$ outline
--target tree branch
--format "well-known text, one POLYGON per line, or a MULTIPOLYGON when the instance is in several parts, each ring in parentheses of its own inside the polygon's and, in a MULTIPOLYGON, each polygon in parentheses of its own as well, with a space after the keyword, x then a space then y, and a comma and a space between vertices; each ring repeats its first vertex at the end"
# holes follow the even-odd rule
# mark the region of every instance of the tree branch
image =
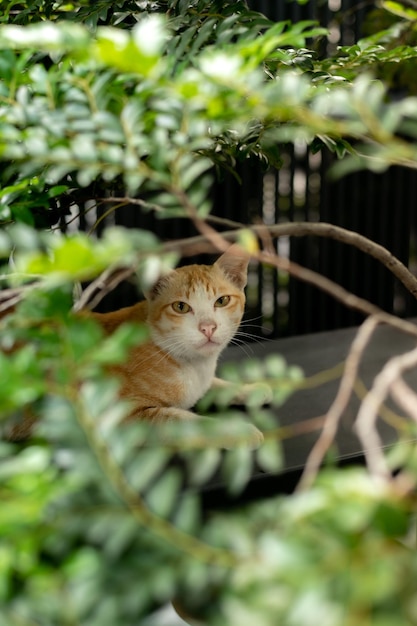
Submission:
MULTIPOLYGON (((374 258, 387 268, 405 287, 417 300, 417 279, 399 259, 383 246, 356 232, 325 222, 316 223, 310 222, 293 222, 274 225, 256 225, 246 226, 242 224, 235 223, 235 228, 249 228, 254 234, 259 235, 267 231, 273 237, 291 236, 295 237, 314 236, 329 238, 354 247, 374 258)), ((213 251, 208 247, 205 235, 200 235, 191 238, 183 239, 163 244, 165 251, 177 250, 184 254, 194 254, 198 246, 205 244, 203 251, 213 251)), ((221 233, 222 237, 228 241, 234 241, 238 238, 239 230, 229 230, 221 233)), ((220 224, 224 221, 220 218, 216 218, 215 223, 220 224)), ((227 219, 225 225, 231 224, 227 219)))
POLYGON ((382 442, 376 428, 376 424, 380 407, 385 400, 392 387, 405 371, 417 366, 417 347, 413 350, 401 355, 391 358, 385 365, 379 374, 375 378, 372 388, 362 402, 357 417, 355 424, 355 429, 364 451, 370 471, 376 476, 387 480, 391 478, 391 474, 384 456, 382 446, 382 442))
MULTIPOLYGON (((196 245, 201 252, 200 246, 208 241, 214 245, 214 249, 220 249, 216 231, 212 229, 208 233, 207 222, 234 229, 221 233, 221 236, 228 241, 236 239, 237 235, 236 229, 249 228, 259 236, 267 231, 272 237, 291 236, 297 237, 310 236, 325 237, 355 247, 380 262, 403 283, 406 289, 417 299, 417 279, 399 259, 383 246, 358 233, 333 224, 322 222, 291 222, 273 225, 249 225, 211 215, 202 220, 198 215, 195 207, 190 203, 185 193, 177 194, 178 199, 185 207, 189 217, 196 225, 202 234, 198 236, 179 240, 165 244, 166 249, 180 250, 182 254, 194 254, 196 245)), ((149 210, 161 210, 157 205, 139 199, 127 197, 119 197, 99 198, 98 201, 106 203, 123 203, 136 205, 149 210)), ((208 251, 213 251, 210 247, 208 251)))

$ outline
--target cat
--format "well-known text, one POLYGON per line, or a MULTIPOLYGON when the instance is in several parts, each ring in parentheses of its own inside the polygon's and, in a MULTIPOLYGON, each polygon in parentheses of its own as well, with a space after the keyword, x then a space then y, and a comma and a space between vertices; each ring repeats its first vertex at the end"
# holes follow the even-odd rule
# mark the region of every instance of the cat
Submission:
MULTIPOLYGON (((149 340, 131 349, 125 362, 112 367, 112 371, 120 378, 120 396, 131 401, 133 408, 130 417, 151 421, 158 424, 173 420, 189 420, 198 417, 191 409, 211 387, 221 387, 230 384, 215 376, 218 358, 238 330, 244 312, 245 300, 244 290, 247 280, 248 256, 234 244, 211 265, 190 265, 178 268, 160 277, 145 295, 145 300, 131 306, 108 313, 93 312, 88 314, 100 324, 106 334, 110 334, 123 322, 141 322, 147 325, 149 332, 149 340)), ((263 437, 261 432, 251 424, 247 424, 250 443, 256 446, 261 443, 263 437)), ((238 394, 238 401, 244 399, 247 388, 243 387, 238 394)))

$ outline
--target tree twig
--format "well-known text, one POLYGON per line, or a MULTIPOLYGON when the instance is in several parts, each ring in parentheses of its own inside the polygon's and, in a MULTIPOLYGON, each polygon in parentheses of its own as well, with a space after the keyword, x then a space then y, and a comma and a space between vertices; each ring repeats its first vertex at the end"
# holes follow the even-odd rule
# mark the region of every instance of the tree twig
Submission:
POLYGON ((385 365, 381 371, 375 378, 372 388, 362 402, 355 423, 355 429, 364 451, 368 466, 372 474, 387 480, 392 478, 382 448, 382 442, 377 430, 376 425, 379 409, 385 400, 393 385, 401 376, 406 371, 417 366, 417 348, 416 348, 404 354, 391 358, 385 365))
MULTIPOLYGON (((333 224, 322 222, 288 222, 280 224, 270 225, 260 224, 248 225, 216 216, 207 216, 204 220, 198 216, 196 208, 189 200, 187 195, 179 190, 171 190, 187 211, 189 217, 195 224, 201 235, 164 244, 167 249, 173 248, 178 249, 184 254, 191 248, 205 243, 207 240, 213 244, 215 250, 223 250, 223 244, 218 238, 218 232, 208 226, 209 222, 229 228, 236 229, 248 228, 261 237, 267 232, 271 237, 292 236, 296 237, 311 236, 324 237, 353 246, 377 260, 396 276, 413 296, 417 299, 417 280, 404 264, 383 246, 358 233, 333 224)), ((132 204, 156 211, 161 210, 158 206, 143 200, 127 197, 119 197, 99 198, 98 201, 109 203, 119 203, 132 204)), ((236 239, 237 233, 235 229, 221 233, 221 237, 228 241, 236 239)))
POLYGON ((402 378, 399 378, 391 384, 391 395, 398 405, 417 423, 417 395, 402 378))
POLYGON ((297 487, 298 490, 303 490, 310 487, 316 476, 326 454, 335 439, 342 416, 348 405, 349 401, 353 394, 355 382, 357 378, 360 361, 375 329, 381 321, 381 317, 376 315, 366 319, 359 329, 351 346, 345 364, 344 370, 335 399, 325 417, 324 424, 319 437, 313 447, 309 455, 300 480, 297 487))
MULTIPOLYGON (((382 320, 404 331, 417 336, 417 328, 412 324, 382 311, 378 307, 351 293, 336 283, 314 271, 303 267, 285 258, 276 255, 272 255, 261 251, 251 256, 262 262, 267 263, 287 272, 302 281, 313 285, 340 301, 346 306, 357 310, 366 316, 373 315, 380 315, 382 320)), ((297 236, 320 233, 320 236, 329 236, 333 233, 334 237, 346 243, 356 243, 364 252, 372 250, 372 256, 377 258, 387 266, 413 294, 417 294, 417 280, 402 263, 381 246, 353 232, 328 224, 292 223, 272 226, 252 226, 251 229, 256 233, 258 229, 265 233, 265 228, 274 236, 289 234, 297 236)), ((228 242, 235 241, 239 235, 239 230, 228 231, 220 233, 208 226, 204 221, 198 218, 195 224, 198 229, 204 230, 204 234, 194 237, 167 242, 161 245, 160 252, 176 251, 184 255, 202 251, 225 250, 228 242)), ((121 268, 120 274, 111 275, 111 289, 107 287, 109 278, 107 269, 94 282, 94 291, 101 284, 106 291, 112 289, 123 280, 134 274, 136 268, 133 266, 121 268)), ((89 296, 82 300, 83 305, 87 307, 89 296)), ((97 294, 95 304, 103 297, 97 294)), ((83 306, 76 304, 76 310, 80 310, 83 306)))
POLYGON ((112 266, 107 268, 89 285, 85 288, 80 297, 74 304, 73 311, 77 312, 86 308, 92 309, 110 292, 122 282, 127 279, 133 274, 135 270, 132 266, 126 267, 116 267, 112 266))
MULTIPOLYGON (((405 287, 413 296, 417 299, 417 279, 399 259, 383 246, 356 232, 325 222, 316 223, 310 222, 292 222, 275 225, 256 225, 246 226, 240 223, 239 228, 249 228, 255 235, 267 232, 273 237, 290 236, 298 237, 309 236, 315 236, 329 238, 355 247, 378 261, 388 269, 405 287)), ((197 236, 165 243, 164 250, 177 250, 186 255, 191 247, 193 255, 196 246, 207 243, 205 234, 197 236)), ((221 233, 221 237, 228 241, 235 241, 239 233, 236 226, 236 230, 229 230, 221 233)), ((217 218, 216 223, 221 224, 221 218, 217 218)))

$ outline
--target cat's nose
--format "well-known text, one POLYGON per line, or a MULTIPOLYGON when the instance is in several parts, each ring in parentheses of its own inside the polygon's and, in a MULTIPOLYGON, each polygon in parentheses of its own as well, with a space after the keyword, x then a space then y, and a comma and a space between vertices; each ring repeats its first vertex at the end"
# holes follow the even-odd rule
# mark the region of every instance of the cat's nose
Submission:
POLYGON ((217 327, 216 323, 210 322, 203 322, 205 323, 200 323, 199 327, 199 331, 201 332, 209 339, 212 337, 217 327))

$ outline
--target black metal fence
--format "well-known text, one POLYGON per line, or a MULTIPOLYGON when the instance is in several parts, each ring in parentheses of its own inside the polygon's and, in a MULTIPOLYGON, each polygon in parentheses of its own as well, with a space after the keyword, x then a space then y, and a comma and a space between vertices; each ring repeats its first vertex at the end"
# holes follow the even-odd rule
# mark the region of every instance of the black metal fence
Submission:
MULTIPOLYGON (((329 222, 360 233, 384 246, 408 266, 416 228, 415 202, 417 195, 417 173, 411 170, 396 167, 381 175, 365 171, 352 174, 333 182, 326 177, 332 157, 326 153, 311 155, 305 146, 285 147, 284 166, 278 171, 273 170, 263 173, 247 164, 242 169, 243 186, 239 186, 231 179, 216 187, 216 213, 235 220, 249 220, 260 216, 266 224, 294 221, 329 222)), ((312 286, 262 265, 251 278, 248 293, 248 311, 250 316, 261 319, 265 334, 272 336, 292 335, 351 326, 360 323, 362 316, 312 286)), ((284 237, 275 242, 279 253, 297 263, 321 273, 355 294, 366 299, 387 311, 406 316, 417 314, 416 303, 394 279, 391 273, 378 262, 355 248, 329 239, 310 237, 288 239, 284 237)))

